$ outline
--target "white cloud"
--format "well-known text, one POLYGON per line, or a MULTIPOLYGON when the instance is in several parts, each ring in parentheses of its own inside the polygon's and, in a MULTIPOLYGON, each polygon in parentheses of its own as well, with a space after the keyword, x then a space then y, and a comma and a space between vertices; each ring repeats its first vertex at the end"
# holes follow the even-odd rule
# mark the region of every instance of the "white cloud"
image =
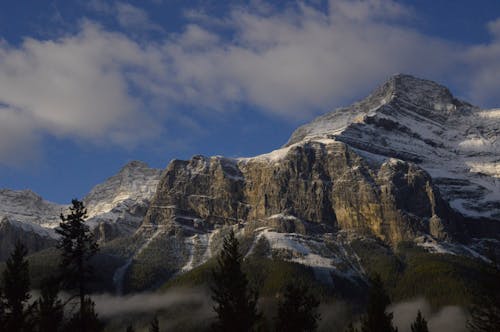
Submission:
POLYGON ((500 18, 497 18, 497 19, 490 22, 488 22, 487 26, 490 32, 495 38, 496 39, 500 39, 500 18))
POLYGON ((113 17, 122 28, 131 31, 140 31, 144 32, 151 31, 158 31, 163 32, 163 28, 159 25, 153 22, 146 11, 129 3, 123 2, 112 2, 104 0, 89 0, 85 5, 90 10, 100 14, 113 17))
POLYGON ((9 126, 8 131, 2 130, 3 146, 0 150, 0 163, 9 163, 12 157, 20 158, 31 154, 33 149, 29 147, 43 134, 50 134, 59 137, 66 137, 99 143, 104 142, 126 146, 136 143, 158 132, 160 128, 155 125, 151 115, 139 111, 144 105, 144 101, 129 94, 129 89, 132 79, 129 72, 137 71, 136 75, 148 76, 147 69, 143 64, 149 60, 154 61, 149 53, 122 35, 103 31, 96 25, 87 22, 83 24, 79 34, 52 41, 41 41, 27 38, 19 48, 4 44, 0 45, 0 103, 4 105, 0 110, 2 126, 9 126))
POLYGON ((500 95, 498 94, 500 83, 500 18, 488 23, 487 26, 492 36, 492 40, 486 44, 473 46, 464 51, 462 60, 466 67, 466 84, 469 88, 467 96, 479 102, 494 106, 499 106, 500 100, 500 95))
MULTIPOLYGON (((200 11, 188 11, 187 16, 190 21, 180 33, 167 35, 163 40, 149 40, 143 35, 139 41, 123 33, 107 31, 95 23, 84 22, 78 33, 54 40, 26 39, 19 48, 0 42, 0 116, 5 120, 0 126, 11 128, 0 134, 5 143, 0 148, 0 163, 9 163, 14 150, 17 158, 31 154, 42 136, 48 135, 92 142, 106 142, 126 147, 158 134, 161 130, 161 119, 180 119, 187 124, 186 115, 175 111, 177 105, 192 107, 191 113, 234 110, 243 105, 251 105, 263 112, 301 120, 342 105, 356 97, 361 97, 393 73, 405 72, 432 79, 456 76, 463 80, 452 81, 478 100, 500 102, 497 91, 500 79, 500 56, 499 19, 487 24, 493 38, 489 44, 468 46, 456 44, 420 33, 405 24, 416 15, 411 9, 391 0, 331 0, 327 12, 298 1, 280 12, 258 0, 248 7, 235 7, 225 17, 211 17, 200 11)), ((92 7, 108 15, 113 13, 119 22, 135 29, 156 29, 144 11, 128 4, 116 3, 104 6, 102 1, 93 0, 92 7)))
POLYGON ((150 20, 149 16, 146 11, 127 3, 118 2, 116 5, 116 13, 118 22, 122 27, 136 29, 145 31, 150 30, 162 31, 163 29, 159 25, 154 23, 150 20))
POLYGON ((25 163, 36 160, 40 153, 38 142, 40 138, 36 132, 36 128, 33 128, 33 123, 28 114, 9 107, 4 107, 0 105, 0 165, 15 166, 21 166, 25 163))
POLYGON ((410 8, 402 5, 393 0, 353 0, 349 1, 343 0, 330 0, 330 11, 331 15, 358 21, 363 21, 377 19, 400 19, 404 17, 407 18, 411 16, 412 12, 410 8))
MULTIPOLYGON (((203 48, 195 49, 184 47, 184 40, 191 38, 188 30, 167 47, 170 63, 175 70, 174 80, 185 94, 184 98, 199 104, 219 109, 236 102, 251 103, 265 111, 302 119, 320 110, 325 111, 362 91, 367 91, 395 72, 410 72, 433 77, 446 70, 450 63, 448 55, 452 53, 452 45, 441 40, 425 36, 413 30, 393 23, 389 24, 379 20, 386 18, 394 19, 407 17, 409 11, 392 1, 373 1, 368 2, 332 1, 329 13, 323 13, 312 7, 303 4, 285 11, 266 14, 242 8, 235 9, 231 14, 230 21, 235 34, 233 39, 215 42, 203 48)), ((203 18, 200 25, 208 21, 203 18)), ((190 13, 192 18, 200 17, 190 13)))

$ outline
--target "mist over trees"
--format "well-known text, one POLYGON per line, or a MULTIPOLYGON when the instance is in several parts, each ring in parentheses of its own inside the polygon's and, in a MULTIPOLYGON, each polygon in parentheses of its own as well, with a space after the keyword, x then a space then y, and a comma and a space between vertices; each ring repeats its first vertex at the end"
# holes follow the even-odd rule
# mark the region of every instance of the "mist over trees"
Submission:
POLYGON ((420 310, 419 310, 417 314, 417 316, 415 320, 411 325, 411 332, 429 332, 427 324, 427 321, 423 317, 420 310))

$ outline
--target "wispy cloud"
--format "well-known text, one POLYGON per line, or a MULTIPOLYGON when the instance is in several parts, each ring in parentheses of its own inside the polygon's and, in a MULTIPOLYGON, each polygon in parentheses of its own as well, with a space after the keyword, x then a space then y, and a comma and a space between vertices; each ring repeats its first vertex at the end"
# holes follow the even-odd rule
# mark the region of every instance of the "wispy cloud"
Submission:
POLYGON ((126 28, 136 29, 146 31, 163 31, 161 26, 152 22, 147 12, 139 8, 127 3, 122 3, 120 2, 116 4, 116 11, 118 23, 123 27, 126 28))
POLYGON ((32 153, 40 139, 46 135, 98 143, 103 142, 127 148, 166 131, 162 119, 187 118, 179 109, 191 108, 190 114, 233 111, 243 105, 252 107, 257 111, 280 116, 287 119, 302 119, 344 104, 355 97, 360 97, 393 73, 404 72, 439 80, 444 76, 474 101, 491 104, 500 102, 497 91, 500 78, 500 21, 486 22, 492 37, 488 44, 467 46, 426 35, 408 26, 407 22, 416 15, 412 9, 392 0, 331 0, 326 11, 302 2, 295 2, 282 10, 275 10, 269 2, 255 1, 250 6, 236 6, 222 17, 209 16, 201 10, 187 11, 187 22, 180 33, 163 34, 163 39, 134 38, 127 29, 150 31, 159 29, 144 10, 126 3, 94 1, 90 3, 93 9, 113 16, 126 29, 121 32, 107 30, 95 22, 84 21, 76 33, 52 40, 27 39, 19 47, 0 42, 0 115, 4 120, 0 125, 10 130, 1 130, 0 154, 0 164, 12 164, 13 159, 23 160, 32 153))

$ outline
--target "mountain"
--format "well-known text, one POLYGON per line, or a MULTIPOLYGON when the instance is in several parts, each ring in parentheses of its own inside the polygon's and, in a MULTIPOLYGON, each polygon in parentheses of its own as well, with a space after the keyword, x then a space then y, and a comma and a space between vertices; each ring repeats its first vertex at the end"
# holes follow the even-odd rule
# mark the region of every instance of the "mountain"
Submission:
POLYGON ((374 238, 396 249, 400 244, 410 242, 428 251, 473 257, 487 262, 484 241, 478 238, 498 238, 500 234, 497 199, 500 188, 497 178, 498 153, 494 135, 500 130, 497 111, 480 109, 454 97, 448 89, 436 83, 406 75, 395 75, 361 102, 330 112, 297 129, 285 146, 270 153, 248 158, 235 158, 195 156, 189 161, 173 160, 162 175, 143 222, 134 237, 134 246, 126 263, 117 278, 132 285, 131 289, 142 289, 148 285, 139 275, 150 274, 165 279, 181 274, 203 264, 216 252, 221 236, 229 224, 234 226, 247 246, 247 255, 264 242, 269 257, 277 256, 312 267, 328 281, 333 274, 351 278, 363 278, 362 267, 350 247, 351 242, 358 238, 374 238))
MULTIPOLYGON (((94 187, 88 195, 83 199, 88 210, 88 223, 98 238, 102 242, 108 241, 116 237, 130 235, 138 228, 146 212, 150 200, 155 190, 162 170, 150 168, 143 162, 133 161, 127 164, 115 175, 94 187)), ((16 241, 20 239, 26 244, 30 252, 53 246, 57 237, 53 229, 59 225, 61 213, 67 213, 68 206, 49 202, 30 190, 17 190, 1 189, 0 194, 0 238, 2 242, 0 249, 0 260, 5 259, 13 248, 16 241)))
POLYGON ((414 163, 425 170, 433 179, 443 196, 454 209, 467 216, 500 219, 500 168, 498 162, 500 147, 497 138, 500 131, 500 109, 482 110, 466 102, 456 99, 447 88, 436 83, 406 75, 396 75, 360 103, 328 113, 301 127, 294 132, 287 146, 306 140, 326 138, 342 142, 351 147, 378 157, 387 158, 391 157, 414 163))
POLYGON ((95 186, 88 195, 84 197, 83 201, 88 211, 88 222, 99 230, 97 233, 101 240, 107 241, 116 237, 132 234, 140 225, 149 205, 151 199, 155 192, 161 174, 161 170, 152 168, 140 161, 133 161, 128 163, 115 175, 109 178, 104 182, 95 186))
POLYGON ((498 153, 495 138, 500 128, 500 111, 485 111, 457 99, 444 87, 433 82, 406 75, 395 75, 361 102, 326 114, 297 129, 283 148, 257 157, 232 159, 228 158, 195 156, 189 161, 173 160, 162 178, 142 227, 161 225, 179 226, 185 230, 210 230, 218 225, 239 222, 269 223, 268 218, 281 220, 282 225, 294 220, 293 227, 320 226, 326 229, 351 229, 363 233, 370 233, 392 244, 427 234, 442 240, 463 240, 480 231, 466 227, 466 219, 477 218, 500 219, 498 169, 498 153))
MULTIPOLYGON (((461 294, 469 294, 477 273, 484 263, 491 264, 493 256, 500 256, 499 153, 496 138, 500 130, 500 110, 484 110, 454 97, 448 89, 434 82, 405 75, 395 75, 360 102, 328 113, 297 129, 283 147, 266 154, 245 158, 208 157, 197 155, 188 160, 172 160, 165 170, 150 169, 146 164, 135 161, 126 165, 116 174, 97 186, 84 198, 89 214, 89 222, 101 242, 103 279, 107 285, 113 284, 117 293, 157 288, 167 281, 200 280, 220 247, 222 239, 231 227, 237 232, 245 258, 258 265, 251 270, 257 273, 268 273, 270 289, 277 286, 270 274, 284 275, 276 268, 307 270, 320 282, 336 289, 356 289, 365 285, 367 274, 374 271, 382 272, 400 296, 438 296, 449 280, 441 276, 453 276, 455 303, 459 303, 461 294), (415 276, 436 282, 415 285, 415 276)), ((53 242, 50 232, 43 233, 58 224, 57 215, 67 207, 46 202, 32 192, 0 191, 0 216, 6 216, 0 223, 0 237, 9 238, 23 234, 37 234, 53 242)), ((41 247, 35 237, 32 247, 34 251, 41 247)))

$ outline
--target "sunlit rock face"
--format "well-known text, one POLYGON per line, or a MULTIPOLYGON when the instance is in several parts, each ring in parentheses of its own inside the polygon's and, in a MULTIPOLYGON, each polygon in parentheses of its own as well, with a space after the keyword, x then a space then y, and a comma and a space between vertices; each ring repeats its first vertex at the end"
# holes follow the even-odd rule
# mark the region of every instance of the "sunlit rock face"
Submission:
POLYGON ((493 110, 485 111, 457 99, 444 87, 433 82, 406 75, 395 75, 365 99, 348 107, 332 111, 297 129, 284 147, 270 153, 250 158, 194 157, 190 161, 173 160, 165 171, 142 226, 162 225, 174 228, 181 225, 184 230, 209 229, 222 224, 247 223, 266 225, 272 219, 283 227, 309 231, 347 229, 374 235, 393 245, 426 233, 438 239, 464 239, 485 225, 484 220, 488 220, 488 227, 497 227, 491 221, 500 219, 500 207, 497 202, 500 195, 498 148, 495 138, 500 130, 500 112, 493 110))

